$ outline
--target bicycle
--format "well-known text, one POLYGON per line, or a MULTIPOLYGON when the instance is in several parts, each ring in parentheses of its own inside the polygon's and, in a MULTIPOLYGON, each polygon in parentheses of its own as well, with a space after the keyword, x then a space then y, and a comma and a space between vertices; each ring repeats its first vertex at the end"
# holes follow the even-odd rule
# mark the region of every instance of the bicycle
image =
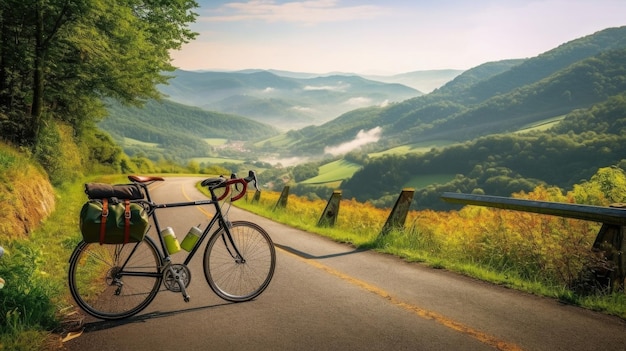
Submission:
POLYGON ((85 312, 99 319, 112 320, 127 318, 140 312, 150 304, 160 290, 161 283, 168 290, 181 293, 185 302, 191 300, 186 290, 191 280, 190 270, 187 266, 200 248, 205 239, 209 236, 203 257, 205 279, 214 293, 224 300, 235 302, 249 301, 260 295, 268 286, 273 276, 276 262, 276 257, 274 245, 268 233, 258 225, 247 221, 229 222, 222 210, 221 200, 233 202, 244 196, 251 181, 258 190, 256 174, 250 170, 248 177, 238 178, 233 174, 229 180, 223 177, 204 179, 200 185, 209 189, 211 198, 207 200, 158 204, 152 201, 148 188, 153 183, 165 180, 161 177, 128 175, 128 179, 143 190, 142 199, 131 200, 142 204, 153 221, 157 233, 162 233, 155 210, 176 207, 214 205, 215 213, 182 264, 173 264, 164 239, 159 234, 160 248, 148 234, 138 243, 113 244, 87 243, 83 240, 76 246, 69 261, 68 282, 71 293, 75 301, 85 312), (235 188, 231 196, 231 187, 235 188), (215 225, 216 229, 209 235, 215 225))

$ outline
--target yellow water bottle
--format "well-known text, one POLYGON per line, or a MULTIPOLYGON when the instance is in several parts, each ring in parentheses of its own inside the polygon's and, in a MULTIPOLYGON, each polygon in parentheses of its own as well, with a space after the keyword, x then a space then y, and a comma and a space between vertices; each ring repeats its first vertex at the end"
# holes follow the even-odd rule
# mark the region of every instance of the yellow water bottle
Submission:
POLYGON ((166 248, 167 250, 170 255, 174 254, 180 251, 181 249, 180 245, 172 228, 171 227, 167 227, 160 233, 165 243, 166 248))
POLYGON ((193 249, 200 237, 202 233, 202 231, 197 227, 191 227, 181 244, 181 248, 189 252, 193 249))

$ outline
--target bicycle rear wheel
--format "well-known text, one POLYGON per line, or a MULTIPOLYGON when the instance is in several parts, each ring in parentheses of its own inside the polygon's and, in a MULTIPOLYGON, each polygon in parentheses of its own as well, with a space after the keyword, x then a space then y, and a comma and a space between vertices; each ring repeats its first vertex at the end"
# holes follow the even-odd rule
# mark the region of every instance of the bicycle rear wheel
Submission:
POLYGON ((250 300, 258 296, 267 288, 274 274, 276 259, 274 244, 266 231, 254 223, 243 221, 234 221, 229 229, 232 239, 232 243, 223 229, 215 232, 211 237, 204 252, 204 270, 206 279, 212 290, 220 297, 228 301, 241 302, 250 300), (237 256, 237 250, 242 257, 237 256), (233 246, 233 242, 236 246, 236 251, 233 246))
POLYGON ((162 262, 155 243, 147 236, 142 242, 122 245, 116 245, 80 242, 71 256, 68 277, 69 288, 76 303, 87 313, 97 318, 108 320, 120 319, 132 316, 147 307, 157 294, 162 280, 162 275, 159 271, 162 262))

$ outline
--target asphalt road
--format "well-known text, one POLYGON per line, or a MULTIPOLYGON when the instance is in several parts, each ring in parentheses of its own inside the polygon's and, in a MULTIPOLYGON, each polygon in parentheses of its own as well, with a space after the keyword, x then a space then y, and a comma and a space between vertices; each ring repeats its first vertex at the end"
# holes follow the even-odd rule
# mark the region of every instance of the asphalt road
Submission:
MULTIPOLYGON (((269 232, 277 246, 277 268, 271 284, 263 294, 253 301, 235 304, 220 299, 208 288, 201 266, 203 250, 191 262, 192 280, 189 289, 192 301, 185 303, 180 294, 162 291, 147 309, 136 316, 117 322, 101 321, 87 317, 83 333, 64 344, 68 351, 110 350, 362 350, 626 350, 626 323, 619 319, 478 281, 445 271, 405 262, 394 257, 370 251, 363 251, 244 212, 233 207, 229 211, 230 220, 244 219, 257 223, 269 232)), ((161 226, 172 226, 181 241, 190 226, 208 222, 208 205, 201 210, 193 207, 165 209, 158 212, 161 226)), ((204 197, 194 187, 194 179, 168 178, 153 188, 154 200, 162 202, 186 201, 204 197)), ((182 262, 187 254, 182 252, 175 255, 175 262, 182 262)))

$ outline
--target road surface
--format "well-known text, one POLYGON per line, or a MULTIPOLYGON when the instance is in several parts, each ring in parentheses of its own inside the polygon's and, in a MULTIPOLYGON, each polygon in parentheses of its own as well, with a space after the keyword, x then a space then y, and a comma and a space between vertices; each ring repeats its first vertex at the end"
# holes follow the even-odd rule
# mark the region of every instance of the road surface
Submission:
MULTIPOLYGON (((253 301, 234 304, 220 299, 208 288, 201 265, 203 250, 191 262, 192 280, 189 289, 191 301, 185 304, 180 294, 162 291, 147 309, 135 316, 122 321, 109 322, 86 318, 83 334, 64 343, 68 351, 114 350, 355 350, 626 350, 626 325, 623 320, 560 303, 554 300, 530 295, 482 282, 445 271, 430 268, 371 251, 361 250, 279 224, 232 207, 228 213, 231 220, 244 219, 257 223, 269 232, 277 246, 277 268, 271 284, 263 294, 253 301)), ((161 226, 172 226, 181 241, 190 226, 208 223, 209 205, 201 209, 193 207, 165 209, 158 212, 161 226)), ((194 188, 195 178, 168 178, 151 189, 156 202, 187 201, 205 197, 194 188)), ((186 252, 175 254, 175 262, 183 262, 186 252)))

